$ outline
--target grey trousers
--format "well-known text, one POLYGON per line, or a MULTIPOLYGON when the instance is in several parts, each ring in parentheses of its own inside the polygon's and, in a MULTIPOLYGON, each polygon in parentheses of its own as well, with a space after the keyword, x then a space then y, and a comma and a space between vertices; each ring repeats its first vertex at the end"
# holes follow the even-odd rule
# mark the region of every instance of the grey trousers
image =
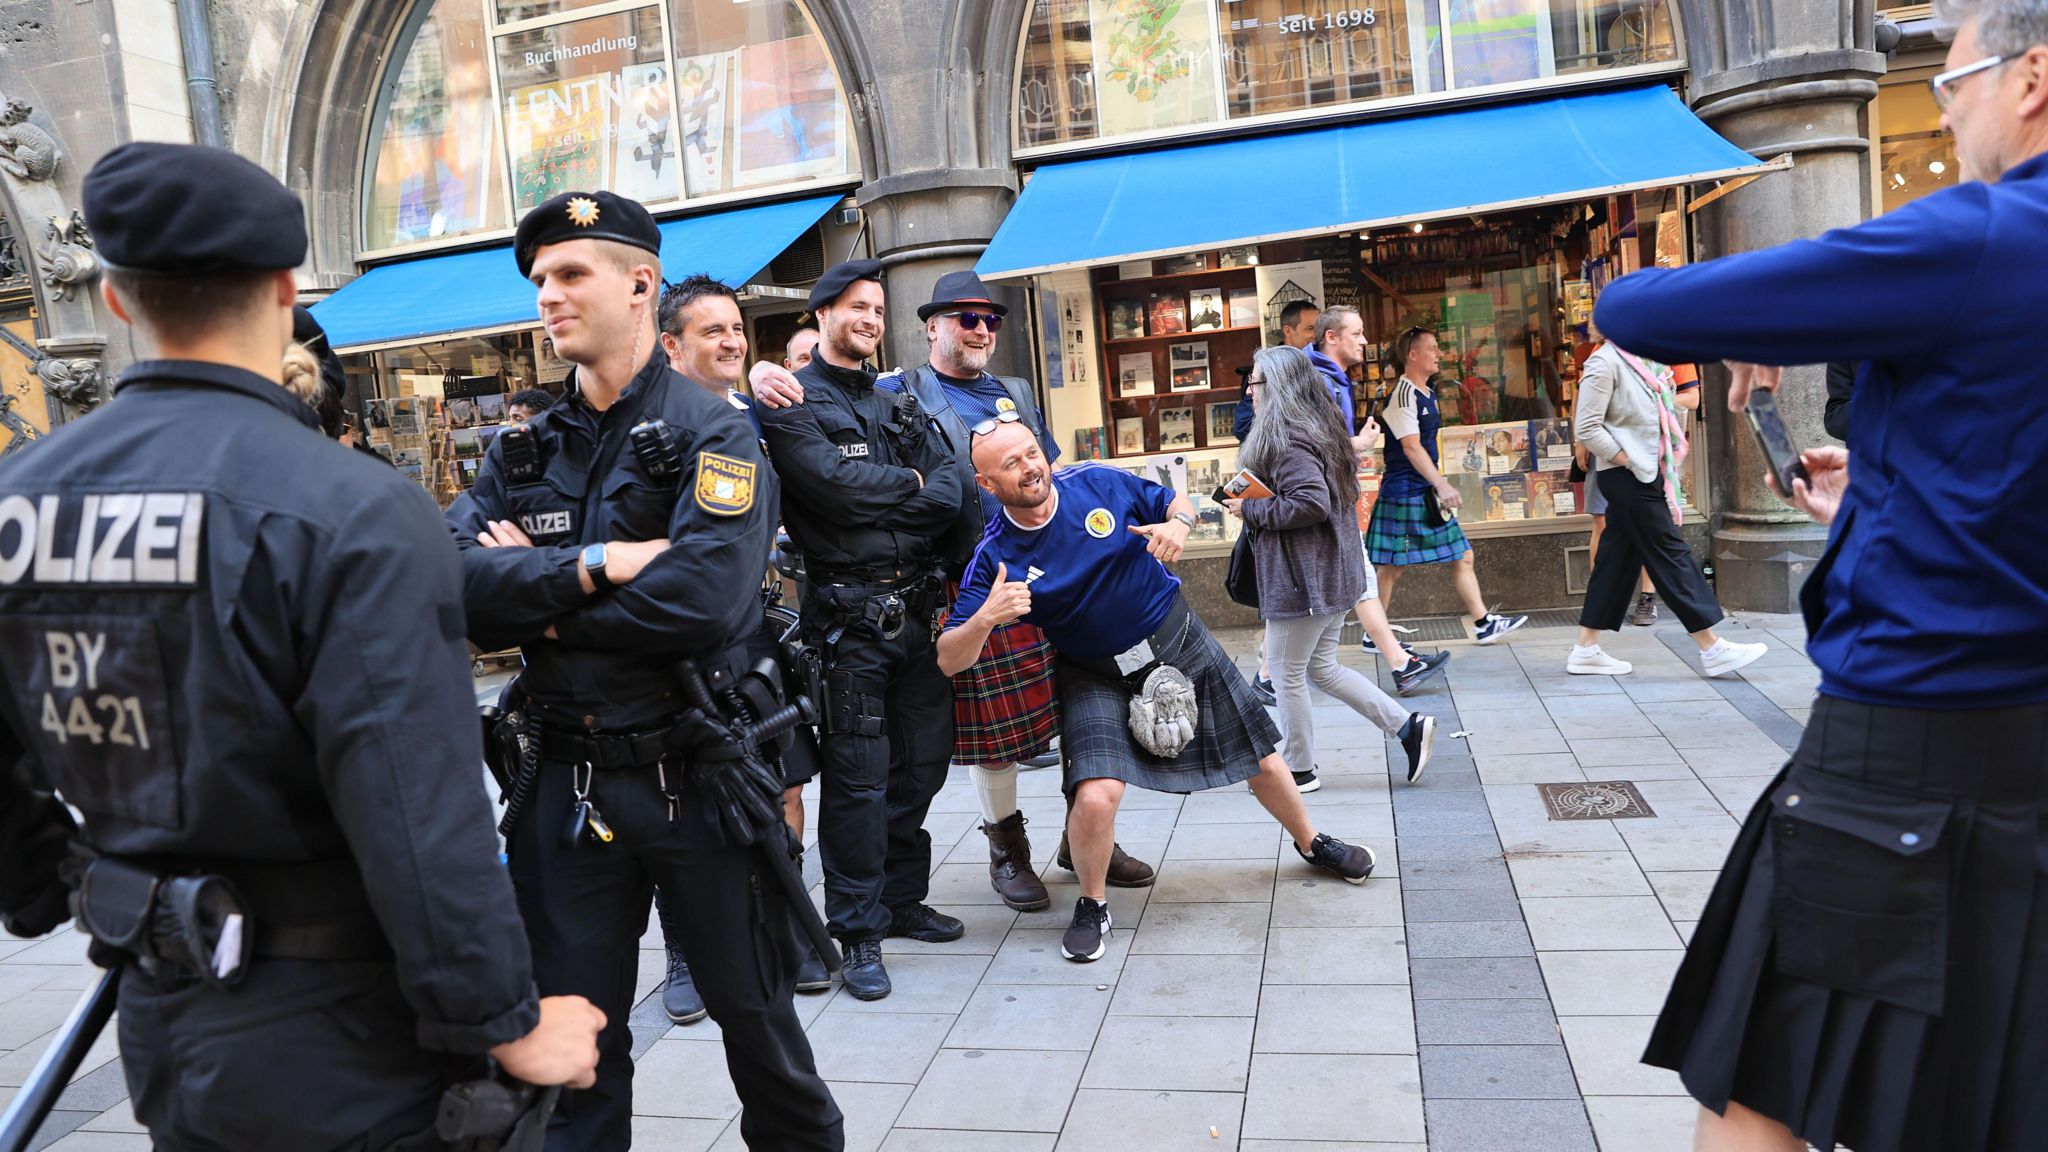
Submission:
POLYGON ((1265 647, 1269 673, 1274 683, 1284 738, 1282 755, 1291 771, 1307 771, 1313 767, 1313 723, 1309 690, 1310 684, 1330 694, 1389 733, 1398 732, 1406 723, 1410 712, 1364 675, 1338 663, 1338 642, 1345 613, 1266 620, 1265 647))

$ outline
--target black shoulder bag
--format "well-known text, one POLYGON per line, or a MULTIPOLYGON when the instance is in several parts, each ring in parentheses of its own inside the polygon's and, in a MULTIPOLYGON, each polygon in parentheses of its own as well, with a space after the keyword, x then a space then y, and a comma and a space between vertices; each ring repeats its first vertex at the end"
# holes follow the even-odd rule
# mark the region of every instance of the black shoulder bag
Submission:
POLYGON ((1253 550, 1256 531, 1247 525, 1238 536, 1230 556, 1224 582, 1227 594, 1231 600, 1246 607, 1257 608, 1259 603, 1255 558, 1253 550))

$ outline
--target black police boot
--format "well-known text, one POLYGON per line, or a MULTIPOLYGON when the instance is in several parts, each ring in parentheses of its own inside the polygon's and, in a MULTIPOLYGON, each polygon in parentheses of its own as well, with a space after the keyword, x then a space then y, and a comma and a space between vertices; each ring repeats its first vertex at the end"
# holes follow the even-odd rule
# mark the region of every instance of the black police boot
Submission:
POLYGON ((870 940, 847 945, 841 975, 846 991, 857 999, 868 1001, 884 998, 891 993, 891 983, 882 959, 880 941, 870 940))
POLYGON ((887 935, 893 937, 906 937, 928 943, 942 943, 960 939, 964 934, 964 923, 919 902, 892 909, 892 921, 887 935))
POLYGON ((695 1023, 709 1014, 701 996, 696 989, 684 957, 680 951, 671 948, 668 952, 668 977, 662 993, 663 1011, 674 1024, 685 1025, 695 1023))

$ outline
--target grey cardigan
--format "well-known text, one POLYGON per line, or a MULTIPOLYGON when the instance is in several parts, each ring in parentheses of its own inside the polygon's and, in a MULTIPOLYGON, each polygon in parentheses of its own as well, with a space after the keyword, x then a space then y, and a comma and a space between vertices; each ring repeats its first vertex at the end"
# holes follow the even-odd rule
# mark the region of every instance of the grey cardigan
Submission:
POLYGON ((1634 370, 1624 362, 1615 346, 1607 341, 1588 357, 1581 374, 1574 423, 1574 436, 1590 453, 1596 470, 1613 467, 1615 457, 1626 451, 1629 472, 1646 485, 1658 477, 1659 407, 1634 370))
POLYGON ((1258 531, 1252 545, 1262 619, 1290 618, 1346 612, 1366 590, 1365 564, 1354 506, 1333 506, 1333 495, 1314 455, 1305 450, 1287 451, 1262 479, 1275 495, 1247 500, 1240 506, 1246 525, 1258 531))

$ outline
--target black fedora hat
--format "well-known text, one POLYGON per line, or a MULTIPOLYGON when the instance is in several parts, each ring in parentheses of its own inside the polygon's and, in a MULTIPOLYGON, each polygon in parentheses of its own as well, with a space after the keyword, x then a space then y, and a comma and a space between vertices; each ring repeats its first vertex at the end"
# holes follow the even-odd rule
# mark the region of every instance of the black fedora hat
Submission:
POLYGON ((973 271, 956 271, 941 276, 935 285, 931 301, 916 310, 920 320, 928 320, 935 315, 966 305, 978 306, 998 316, 1006 316, 1008 307, 993 300, 990 292, 973 271))

